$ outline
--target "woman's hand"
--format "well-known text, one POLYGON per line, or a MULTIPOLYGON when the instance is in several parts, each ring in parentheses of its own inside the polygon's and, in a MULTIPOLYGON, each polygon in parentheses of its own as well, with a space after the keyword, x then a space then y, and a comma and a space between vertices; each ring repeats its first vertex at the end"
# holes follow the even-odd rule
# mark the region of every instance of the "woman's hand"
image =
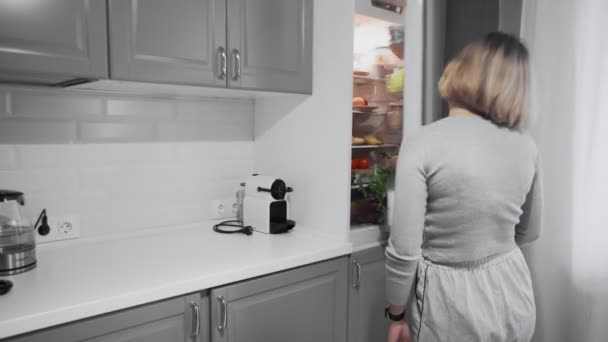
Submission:
POLYGON ((409 327, 404 321, 399 322, 391 322, 388 329, 388 337, 387 342, 411 342, 411 337, 409 327))

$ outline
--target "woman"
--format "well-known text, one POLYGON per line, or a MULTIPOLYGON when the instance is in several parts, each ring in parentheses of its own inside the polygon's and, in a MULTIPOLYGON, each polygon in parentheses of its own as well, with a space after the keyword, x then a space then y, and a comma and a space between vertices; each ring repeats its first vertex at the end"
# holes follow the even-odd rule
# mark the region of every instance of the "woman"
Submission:
POLYGON ((532 138, 522 132, 527 117, 528 87, 528 50, 517 38, 503 33, 490 33, 483 39, 469 45, 447 65, 439 84, 440 94, 450 105, 449 117, 424 127, 421 133, 405 141, 398 165, 394 223, 386 252, 387 315, 392 321, 389 330, 389 342, 414 340, 419 342, 436 341, 476 342, 530 341, 535 325, 535 305, 530 274, 519 247, 538 238, 541 224, 542 196, 538 150, 532 138))

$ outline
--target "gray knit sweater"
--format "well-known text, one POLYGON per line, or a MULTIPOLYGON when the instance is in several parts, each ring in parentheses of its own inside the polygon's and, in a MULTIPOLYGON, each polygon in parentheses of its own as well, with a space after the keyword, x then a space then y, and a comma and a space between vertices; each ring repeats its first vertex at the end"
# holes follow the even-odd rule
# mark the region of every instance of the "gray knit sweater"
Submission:
POLYGON ((407 139, 401 150, 396 179, 396 194, 393 224, 386 253, 386 282, 388 303, 395 305, 405 305, 412 293, 418 261, 422 257, 441 263, 451 263, 476 260, 513 250, 519 245, 536 240, 539 234, 541 224, 542 196, 539 155, 535 144, 530 136, 508 128, 500 127, 477 115, 454 115, 424 127, 418 135, 407 139))

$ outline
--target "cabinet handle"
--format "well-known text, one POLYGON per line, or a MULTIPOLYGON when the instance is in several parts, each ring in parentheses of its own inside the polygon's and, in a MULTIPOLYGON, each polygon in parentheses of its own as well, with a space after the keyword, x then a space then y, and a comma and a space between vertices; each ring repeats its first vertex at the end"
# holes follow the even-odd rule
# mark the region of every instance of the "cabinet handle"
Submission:
POLYGON ((219 301, 220 305, 220 314, 221 320, 217 328, 219 332, 222 332, 226 330, 227 324, 228 315, 227 308, 227 303, 223 296, 218 296, 217 299, 219 301))
POLYGON ((224 47, 219 47, 217 51, 218 55, 218 74, 217 78, 220 80, 224 80, 226 76, 227 72, 227 60, 226 51, 224 47))
POLYGON ((354 288, 359 288, 360 286, 361 266, 361 264, 355 259, 353 259, 354 276, 352 284, 353 289, 354 288))
POLYGON ((232 52, 234 63, 234 73, 232 79, 235 82, 239 80, 241 76, 241 59, 239 50, 233 48, 232 52))
POLYGON ((197 303, 191 300, 190 304, 192 311, 193 316, 192 321, 192 332, 191 337, 194 341, 195 340, 199 337, 200 333, 200 309, 197 303))

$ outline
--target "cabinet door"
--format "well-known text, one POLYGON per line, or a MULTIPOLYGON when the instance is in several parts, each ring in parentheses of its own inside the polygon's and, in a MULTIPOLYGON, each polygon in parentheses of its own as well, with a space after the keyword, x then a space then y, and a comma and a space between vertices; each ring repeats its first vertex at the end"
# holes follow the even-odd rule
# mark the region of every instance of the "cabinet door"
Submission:
POLYGON ((312 94, 313 0, 228 0, 228 33, 229 65, 229 87, 262 90, 312 94))
POLYGON ((220 342, 342 342, 346 342, 346 332, 347 298, 345 289, 347 285, 347 258, 341 258, 288 271, 265 277, 231 285, 213 290, 211 295, 212 341, 220 342))
POLYGON ((0 1, 0 82, 27 82, 56 83, 75 78, 107 78, 106 6, 104 1, 92 0, 19 0, 15 1, 0 1))
POLYGON ((208 327, 208 296, 199 294, 188 295, 151 304, 69 324, 64 326, 49 329, 9 340, 8 342, 144 342, 204 342, 208 341, 209 332, 208 327), (195 313, 195 304, 199 309, 199 315, 195 313), (197 324, 200 324, 198 330, 199 334, 195 336, 197 324), (198 315, 199 323, 195 321, 198 315))
POLYGON ((355 253, 350 257, 349 311, 348 318, 348 342, 361 342, 386 341, 388 324, 383 315, 383 311, 386 304, 385 293, 385 261, 384 246, 379 246, 355 253))
POLYGON ((110 30, 110 76, 113 79, 159 83, 214 86, 226 87, 226 78, 220 75, 222 60, 219 50, 225 49, 226 33, 226 0, 110 0, 109 14, 110 30))

